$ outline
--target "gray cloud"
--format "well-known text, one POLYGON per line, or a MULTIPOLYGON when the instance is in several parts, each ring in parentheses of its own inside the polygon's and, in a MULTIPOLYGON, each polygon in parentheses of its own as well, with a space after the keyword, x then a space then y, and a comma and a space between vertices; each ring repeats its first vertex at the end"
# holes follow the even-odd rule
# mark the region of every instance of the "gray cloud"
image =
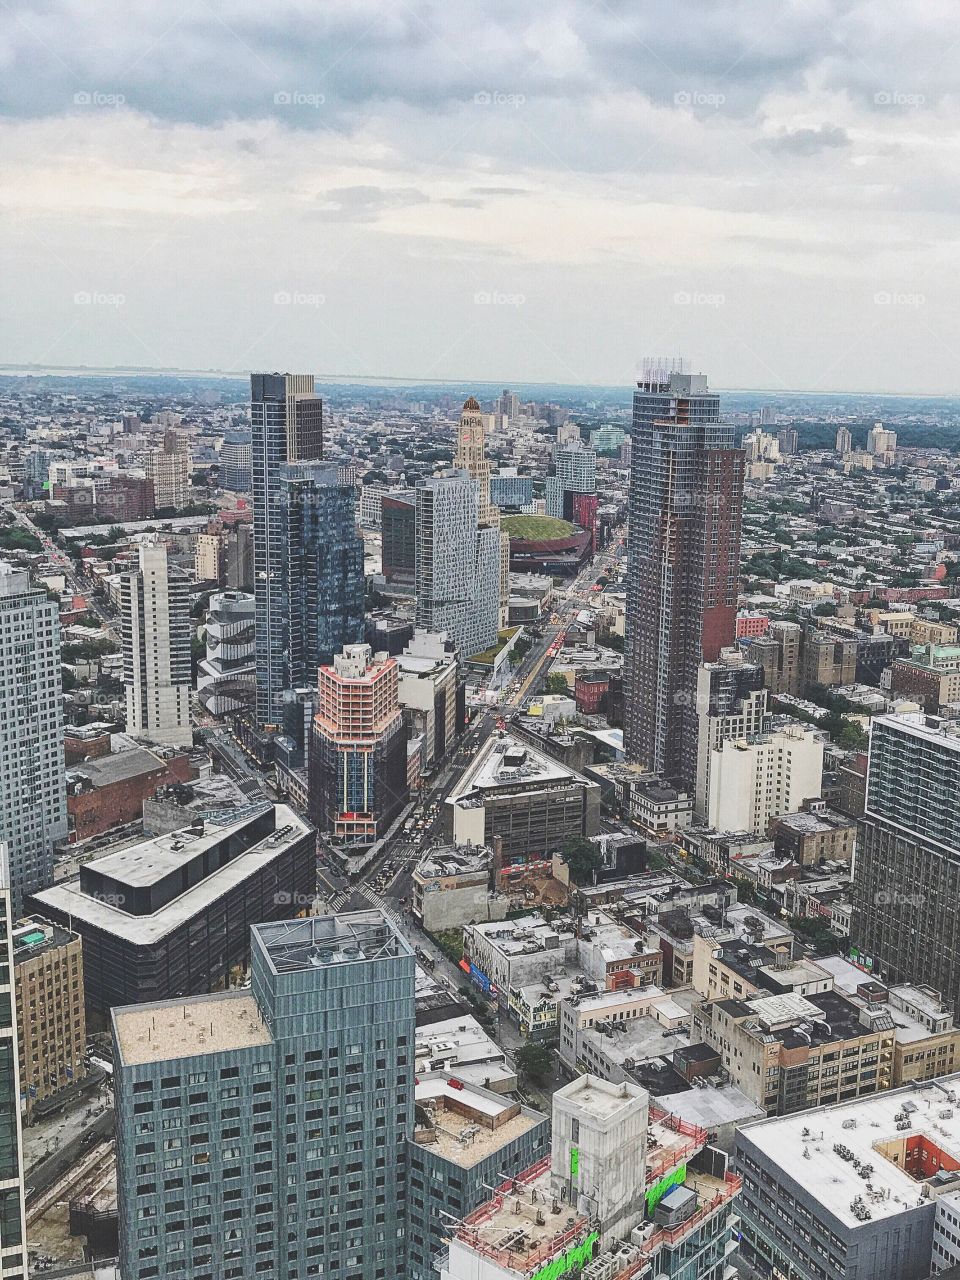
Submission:
POLYGON ((764 141, 764 145, 773 152, 804 156, 813 156, 825 150, 850 146, 851 140, 846 130, 838 126, 825 123, 817 128, 800 128, 793 130, 784 130, 776 136, 764 141))

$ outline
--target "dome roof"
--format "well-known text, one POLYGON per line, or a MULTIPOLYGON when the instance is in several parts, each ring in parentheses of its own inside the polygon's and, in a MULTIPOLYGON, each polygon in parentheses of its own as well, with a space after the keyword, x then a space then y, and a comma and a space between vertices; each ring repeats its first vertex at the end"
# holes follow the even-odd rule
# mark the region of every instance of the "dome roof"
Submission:
POLYGON ((463 412, 480 412, 480 406, 476 398, 471 396, 465 402, 463 406, 463 412))

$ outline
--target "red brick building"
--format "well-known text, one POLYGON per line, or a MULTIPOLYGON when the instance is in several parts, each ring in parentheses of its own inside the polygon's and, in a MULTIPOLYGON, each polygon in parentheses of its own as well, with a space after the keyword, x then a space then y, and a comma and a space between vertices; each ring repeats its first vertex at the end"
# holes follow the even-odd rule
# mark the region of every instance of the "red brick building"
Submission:
POLYGON ((197 777, 197 771, 185 754, 159 755, 143 746, 128 746, 119 751, 110 751, 110 735, 102 735, 93 741, 91 753, 78 763, 68 764, 67 785, 68 839, 70 843, 80 842, 141 818, 143 801, 152 796, 157 787, 177 782, 189 782, 197 777), (106 737, 107 749, 104 753, 102 737, 106 737))
POLYGON ((575 698, 578 711, 584 714, 590 715, 599 713, 609 690, 609 677, 605 672, 590 671, 578 672, 575 678, 575 698))

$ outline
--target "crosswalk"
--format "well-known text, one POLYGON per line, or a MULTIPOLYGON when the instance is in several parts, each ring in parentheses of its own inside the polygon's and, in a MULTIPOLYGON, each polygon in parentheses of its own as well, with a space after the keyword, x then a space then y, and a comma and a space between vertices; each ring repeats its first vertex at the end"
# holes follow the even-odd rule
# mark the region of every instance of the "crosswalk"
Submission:
POLYGON ((330 909, 335 912, 339 912, 347 900, 348 894, 343 892, 339 892, 334 897, 330 899, 330 909))
POLYGON ((400 915, 392 904, 390 899, 385 898, 372 889, 365 885, 361 885, 356 892, 373 905, 380 909, 399 927, 402 923, 400 915))

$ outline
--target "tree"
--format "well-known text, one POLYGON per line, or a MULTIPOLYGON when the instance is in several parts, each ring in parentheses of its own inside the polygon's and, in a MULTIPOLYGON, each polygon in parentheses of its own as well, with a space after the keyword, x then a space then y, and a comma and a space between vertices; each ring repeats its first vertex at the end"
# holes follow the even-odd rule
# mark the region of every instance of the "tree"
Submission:
POLYGON ((516 1053, 516 1061, 518 1072, 523 1079, 539 1083, 545 1082, 549 1075, 552 1067, 552 1056, 547 1048, 542 1044, 533 1040, 527 1040, 516 1053))
POLYGON ((551 673, 546 678, 544 688, 545 692, 549 694, 569 694, 569 685, 565 677, 558 673, 551 673))
POLYGON ((562 854, 569 870, 571 879, 579 885, 592 883, 593 874, 602 864, 602 854, 595 844, 581 837, 575 837, 566 841, 562 849, 562 854))

